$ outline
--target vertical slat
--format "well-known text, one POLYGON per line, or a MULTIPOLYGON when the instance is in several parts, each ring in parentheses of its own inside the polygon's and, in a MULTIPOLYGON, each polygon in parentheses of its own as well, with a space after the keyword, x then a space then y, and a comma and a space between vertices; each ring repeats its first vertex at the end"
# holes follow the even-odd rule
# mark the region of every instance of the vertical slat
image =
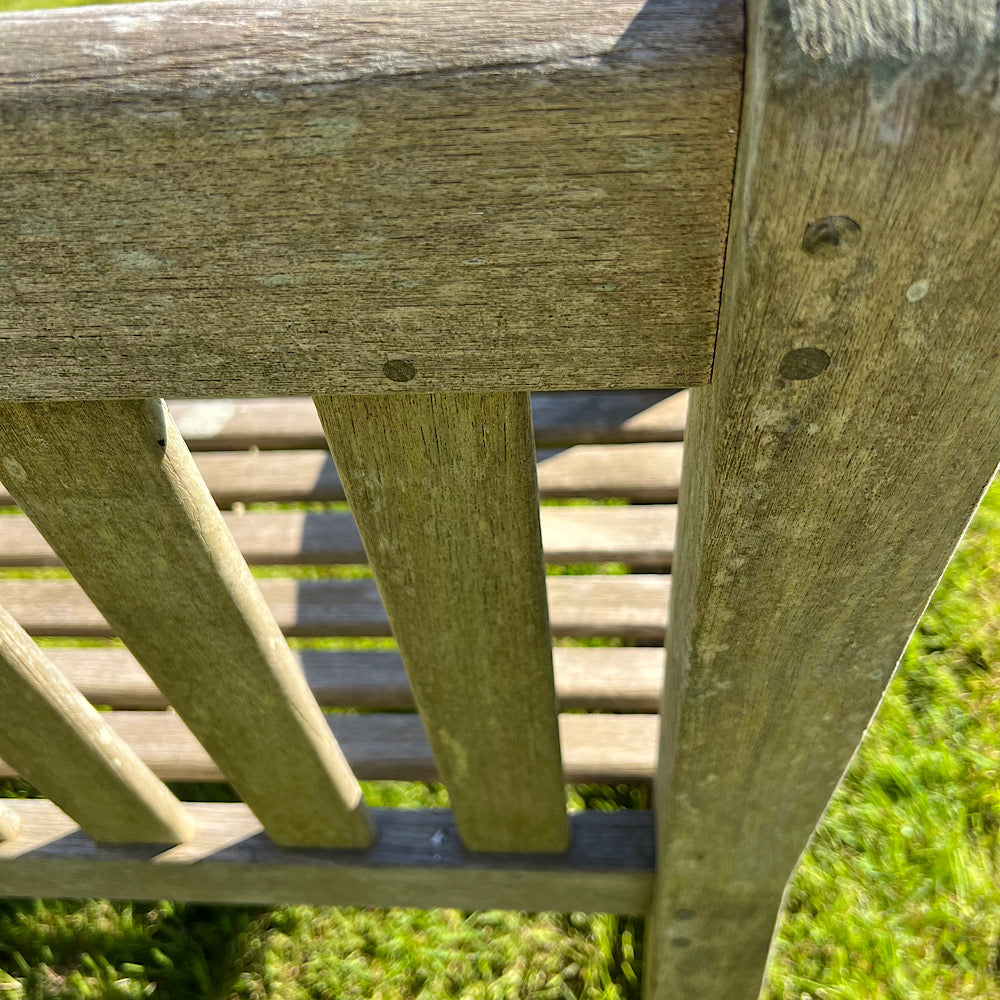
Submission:
MULTIPOLYGON (((40 650, 4 608, 0 607, 0 753, 19 773, 72 817, 97 841, 132 843, 178 843, 194 835, 194 822, 181 804, 40 650)), ((0 814, 0 840, 3 836, 3 818, 0 814)))
POLYGON ((993 29, 993 5, 977 24, 970 4, 925 4, 919 31, 897 3, 759 0, 751 5, 749 77, 713 384, 694 392, 686 442, 657 793, 659 872, 646 953, 646 995, 653 1000, 750 1000, 757 998, 785 883, 865 730, 903 648, 996 465, 1000 448, 999 297, 1000 116, 976 85, 975 72, 997 69, 986 53, 993 29))
POLYGON ((295 846, 366 846, 373 832, 358 785, 175 426, 161 400, 42 404, 0 403, 0 476, 20 504, 277 842, 295 846))
POLYGON ((14 839, 20 830, 21 826, 21 819, 19 815, 0 801, 0 842, 14 839))
POLYGON ((568 828, 559 748, 529 399, 527 392, 481 394, 397 394, 316 398, 319 414, 374 571, 465 844, 472 850, 558 852, 567 847, 568 828))

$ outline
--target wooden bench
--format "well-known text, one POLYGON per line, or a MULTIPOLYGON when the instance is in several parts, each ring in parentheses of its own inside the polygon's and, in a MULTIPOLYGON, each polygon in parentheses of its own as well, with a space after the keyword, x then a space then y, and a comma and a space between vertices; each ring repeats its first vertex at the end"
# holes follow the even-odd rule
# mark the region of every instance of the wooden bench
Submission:
POLYGON ((612 911, 647 915, 646 995, 718 1000, 756 997, 786 882, 868 724, 899 655, 1000 457, 998 318, 996 28, 991 5, 958 1, 752 0, 683 0, 509 0, 487 5, 435 0, 198 0, 0 17, 0 505, 0 564, 40 570, 0 584, 0 776, 22 775, 48 797, 0 804, 0 895, 612 911), (358 779, 444 780, 451 810, 366 810, 358 779), (651 810, 567 814, 563 782, 653 783, 651 810), (229 805, 179 802, 164 781, 228 781, 244 801, 229 805), (247 564, 306 567, 369 561, 375 580, 289 570, 255 580, 247 564), (392 636, 397 650, 309 648, 306 638, 392 636), (544 564, 623 564, 630 572, 545 576, 544 564), (40 649, 31 637, 120 638, 124 644, 40 649), (542 506, 537 498, 626 500, 607 506, 542 506))

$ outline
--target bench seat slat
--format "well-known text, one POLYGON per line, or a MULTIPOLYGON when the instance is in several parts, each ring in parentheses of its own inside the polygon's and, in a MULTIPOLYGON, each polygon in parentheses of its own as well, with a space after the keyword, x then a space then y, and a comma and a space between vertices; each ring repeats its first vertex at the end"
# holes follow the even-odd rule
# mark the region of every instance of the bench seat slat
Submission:
MULTIPOLYGON (((658 389, 637 391, 532 393, 531 398, 535 443, 540 447, 561 447, 574 445, 670 441, 682 440, 687 407, 687 391, 665 397, 658 389)), ((245 399, 179 400, 169 402, 170 411, 189 448, 194 452, 244 450, 253 447, 269 450, 325 449, 326 442, 313 402, 309 397, 245 399)))
MULTIPOLYGON (((614 445, 580 445, 556 453, 546 450, 538 454, 539 495, 542 499, 619 498, 638 503, 675 503, 678 495, 683 445, 679 442, 614 445)), ((218 506, 226 508, 236 503, 341 501, 346 498, 330 454, 316 450, 212 452, 195 455, 195 461, 218 506)), ((8 491, 0 485, 0 507, 17 504, 8 491)))
MULTIPOLYGON (((649 783, 655 766, 658 719, 656 715, 623 714, 560 714, 559 725, 564 781, 571 783, 649 783)), ((366 714, 327 714, 325 718, 357 776, 363 780, 440 781, 420 716, 412 713, 366 714)), ((138 712, 103 713, 109 723, 161 780, 172 782, 221 782, 227 779, 177 715, 171 712, 138 712)), ((17 774, 7 763, 0 761, 0 779, 17 774)))
POLYGON ((456 835, 453 817, 448 810, 373 809, 379 839, 367 852, 288 850, 275 846, 261 831, 260 824, 243 803, 191 803, 199 827, 195 839, 163 853, 98 846, 50 802, 42 800, 11 801, 9 811, 24 823, 20 836, 0 845, 0 895, 18 896, 131 899, 180 899, 209 903, 435 907, 644 913, 649 901, 653 864, 652 818, 646 811, 582 812, 571 816, 571 847, 565 855, 478 856, 465 850, 456 835))
MULTIPOLYGON (((544 507, 540 510, 543 547, 546 560, 550 564, 623 562, 634 568, 665 570, 671 563, 676 522, 676 507, 670 504, 608 507, 544 507)), ((225 520, 247 562, 257 565, 358 564, 367 560, 353 517, 347 512, 281 512, 224 513, 225 520)), ((28 518, 13 514, 0 517, 0 566, 24 567, 60 565, 58 558, 28 518)))
MULTIPOLYGON (((547 578, 551 624, 554 636, 576 638, 605 636, 662 643, 665 633, 670 577, 652 574, 617 576, 560 576, 547 578)), ((355 636, 379 637, 390 635, 389 624, 373 580, 323 580, 264 579, 257 581, 267 604, 285 635, 297 637, 355 636)), ((115 633, 74 580, 11 580, 0 580, 0 601, 30 634, 37 636, 110 637, 115 633)))
MULTIPOLYGON (((555 687, 558 704, 563 711, 573 710, 649 713, 657 712, 663 677, 663 650, 659 648, 591 648, 557 647, 553 651, 555 687)), ((398 653, 391 651, 349 650, 293 650, 293 655, 304 671, 312 692, 321 706, 389 710, 414 709, 413 695, 398 653)), ((127 650, 110 648, 47 648, 46 655, 91 703, 118 709, 162 709, 168 706, 167 700, 127 650)))
POLYGON ((12 839, 18 834, 21 826, 21 814, 15 810, 10 808, 2 802, 0 802, 0 842, 12 839))

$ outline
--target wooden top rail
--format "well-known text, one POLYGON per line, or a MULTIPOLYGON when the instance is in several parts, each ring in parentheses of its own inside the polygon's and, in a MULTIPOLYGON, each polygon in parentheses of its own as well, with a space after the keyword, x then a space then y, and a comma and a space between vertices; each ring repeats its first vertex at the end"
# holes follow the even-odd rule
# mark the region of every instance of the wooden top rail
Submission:
POLYGON ((432 1, 203 2, 83 8, 0 15, 0 165, 5 187, 0 232, 5 277, 0 289, 1 399, 309 394, 354 391, 654 387, 704 384, 710 376, 734 163, 743 53, 740 1, 504 0, 486 5, 432 1))

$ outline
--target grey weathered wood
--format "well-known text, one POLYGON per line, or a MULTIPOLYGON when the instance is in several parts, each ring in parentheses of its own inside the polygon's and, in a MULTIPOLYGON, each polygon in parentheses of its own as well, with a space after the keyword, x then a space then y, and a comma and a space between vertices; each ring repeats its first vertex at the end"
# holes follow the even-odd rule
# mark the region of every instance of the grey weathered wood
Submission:
POLYGON ((0 842, 13 839, 19 833, 21 826, 21 818, 19 813, 0 802, 0 842))
MULTIPOLYGON (((0 752, 19 773, 76 820, 96 841, 174 844, 191 837, 195 827, 188 812, 69 681, 65 679, 5 609, 0 606, 0 752)), ((3 839, 3 819, 0 815, 0 839, 3 839)))
MULTIPOLYGON (((556 453, 546 450, 538 454, 539 493, 542 499, 590 498, 595 499, 620 498, 637 503, 671 503, 677 500, 683 447, 678 443, 647 443, 610 446, 579 445, 556 453)), ((231 507, 234 503, 340 501, 346 499, 333 462, 327 452, 294 450, 233 453, 201 453, 194 458, 216 502, 222 507, 231 507)), ((12 506, 16 501, 0 486, 0 506, 12 506)))
POLYGON ((10 805, 23 820, 22 836, 0 847, 0 895, 153 899, 168 898, 217 903, 256 904, 309 903, 317 905, 444 907, 644 913, 648 904, 653 868, 653 822, 645 811, 584 812, 573 815, 571 848, 565 856, 484 856, 467 853, 457 838, 453 816, 448 810, 373 810, 379 838, 369 851, 288 850, 276 846, 262 833, 260 824, 243 804, 191 804, 198 821, 198 835, 193 841, 159 854, 136 848, 112 848, 97 846, 48 801, 20 800, 10 805))
POLYGON ((472 850, 561 852, 567 847, 568 829, 560 756, 530 404, 527 392, 316 397, 317 410, 359 528, 464 843, 472 850))
POLYGON ((372 836, 359 785, 348 768, 272 616, 161 400, 70 403, 0 403, 0 462, 8 488, 164 692, 278 842, 295 845, 366 846, 372 836))
MULTIPOLYGON (((662 642, 665 634, 665 609, 671 578, 658 575, 572 576, 547 578, 550 620, 554 636, 562 638, 615 637, 646 642, 662 642)), ((286 635, 298 637, 351 636, 390 636, 391 630, 375 584, 370 580, 299 580, 287 579, 262 579, 257 582, 271 612, 286 635)), ((12 580, 0 580, 0 601, 30 634, 37 636, 79 636, 108 637, 118 634, 73 580, 12 580)))
POLYGON ((703 384, 710 376, 741 87, 743 6, 736 0, 648 4, 638 0, 500 0, 485 7, 452 0, 290 0, 277 9, 266 0, 204 1, 2 15, 0 163, 5 189, 0 235, 6 271, 0 290, 0 331, 6 355, 0 397, 78 398, 504 389, 655 388, 703 384))
POLYGON ((713 384, 692 396, 681 507, 658 794, 658 892, 645 955, 648 998, 756 999, 785 883, 865 730, 895 664, 1000 457, 1000 354, 998 350, 1000 255, 996 36, 994 4, 756 0, 751 9, 748 87, 713 384))
MULTIPOLYGON (((627 714, 573 713, 558 716, 564 780, 570 783, 647 784, 653 779, 659 718, 652 714, 627 714)), ((324 720, 341 745, 354 771, 363 780, 439 781, 440 777, 419 715, 410 713, 330 714, 324 720)), ((162 781, 221 782, 227 778, 177 716, 167 712, 104 712, 104 718, 162 781)), ((11 777, 17 772, 8 764, 0 761, 0 777, 11 777)))
MULTIPOLYGON (((682 392, 667 396, 659 390, 615 392, 540 392, 532 394, 532 415, 536 445, 543 447, 565 446, 586 443, 616 443, 682 440, 687 395, 682 392)), ((325 438, 312 400, 307 397, 288 398, 175 400, 167 403, 175 421, 191 451, 243 450, 252 447, 273 450, 325 448, 325 438)))
MULTIPOLYGON (((662 684, 662 651, 657 648, 593 648, 557 647, 553 649, 554 675, 557 703, 563 711, 595 711, 656 713, 662 684)), ((321 706, 391 710, 415 708, 413 697, 399 654, 393 651, 351 650, 293 650, 293 655, 305 674, 311 690, 321 706)), ((118 709, 161 709, 168 706, 167 700, 127 650, 110 648, 53 648, 45 651, 50 660, 92 703, 118 709)))
POLYGON ((636 503, 671 503, 677 500, 680 481, 683 447, 680 443, 641 443, 621 445, 580 445, 555 453, 539 452, 538 478, 540 494, 543 499, 589 498, 594 499, 624 499, 636 503))
MULTIPOLYGON (((623 562, 634 568, 662 571, 670 566, 676 522, 676 506, 661 505, 640 506, 582 507, 543 507, 540 512, 543 548, 546 562, 556 564, 623 562)), ((284 511, 280 512, 224 513, 224 519, 247 562, 263 565, 356 564, 368 561, 353 518, 349 513, 284 511)), ((23 567, 59 565, 58 557, 27 517, 17 515, 0 516, 0 566, 23 567)))

